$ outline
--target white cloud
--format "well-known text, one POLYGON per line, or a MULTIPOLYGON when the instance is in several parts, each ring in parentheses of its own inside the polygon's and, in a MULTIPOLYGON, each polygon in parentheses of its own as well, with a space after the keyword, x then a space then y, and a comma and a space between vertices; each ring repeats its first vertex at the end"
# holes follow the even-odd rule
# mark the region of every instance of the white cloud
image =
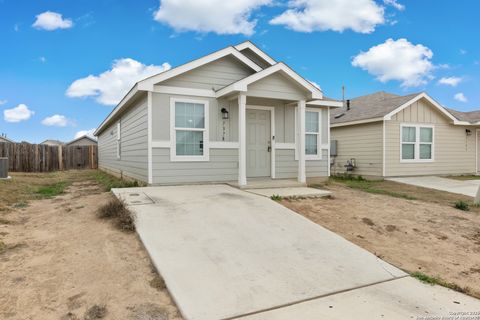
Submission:
POLYGON ((70 124, 72 124, 72 122, 63 115, 56 114, 54 115, 43 119, 41 123, 46 126, 51 126, 64 127, 70 124))
POLYGON ((36 16, 36 19, 32 26, 35 28, 50 31, 58 29, 67 29, 73 27, 73 23, 71 19, 63 19, 62 15, 56 12, 46 11, 36 16))
POLYGON ((98 76, 92 75, 74 81, 67 90, 66 95, 70 97, 95 97, 98 103, 106 105, 113 105, 117 104, 133 85, 138 81, 153 75, 170 69, 171 67, 168 63, 164 63, 160 66, 152 65, 145 65, 133 59, 126 58, 114 61, 111 69, 99 74, 98 76))
POLYGON ((454 99, 461 102, 468 102, 468 100, 464 94, 462 93, 458 93, 454 95, 454 99))
POLYGON ((85 135, 89 136, 93 138, 95 138, 93 134, 96 129, 94 128, 92 129, 86 130, 82 130, 77 132, 74 137, 74 139, 76 139, 85 135))
POLYGON ((383 0, 386 5, 389 5, 400 11, 401 11, 405 10, 405 6, 402 4, 398 3, 398 1, 396 0, 383 0))
POLYGON ((438 82, 439 84, 448 85, 454 87, 456 87, 462 80, 462 78, 461 77, 457 77, 453 76, 451 77, 442 77, 438 82))
POLYGON ((361 33, 370 33, 374 31, 376 26, 385 23, 384 13, 385 9, 373 0, 292 0, 288 2, 290 8, 278 16, 272 19, 270 23, 276 25, 283 25, 295 31, 306 32, 334 30, 332 31, 342 32, 348 29, 361 33))
POLYGON ((252 12, 262 6, 272 3, 272 0, 161 0, 159 9, 154 14, 154 19, 159 22, 167 24, 178 32, 186 31, 209 32, 213 32, 219 34, 237 34, 252 35, 257 22, 251 18, 252 12))
POLYGON ((7 122, 17 123, 21 121, 24 121, 30 119, 32 115, 33 116, 35 112, 29 109, 28 108, 25 104, 20 104, 16 107, 11 109, 8 109, 4 110, 4 120, 7 122))
POLYGON ((435 67, 431 61, 433 54, 430 49, 420 44, 414 45, 405 39, 394 40, 389 38, 386 42, 370 48, 367 52, 362 52, 353 58, 352 65, 356 67, 360 67, 376 77, 379 81, 384 82, 395 80, 401 81, 403 87, 408 87, 417 86, 425 84, 432 78, 431 73, 435 67))
POLYGON ((5 104, 9 101, 6 100, 0 100, 0 106, 5 104))

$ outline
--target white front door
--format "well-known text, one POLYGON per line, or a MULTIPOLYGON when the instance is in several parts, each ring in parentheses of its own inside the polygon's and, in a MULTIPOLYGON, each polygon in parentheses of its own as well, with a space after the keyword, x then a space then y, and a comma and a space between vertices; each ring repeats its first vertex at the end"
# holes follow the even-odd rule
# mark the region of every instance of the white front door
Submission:
POLYGON ((271 128, 270 111, 266 110, 247 109, 246 114, 246 134, 247 164, 246 169, 247 177, 269 177, 271 173, 271 128))

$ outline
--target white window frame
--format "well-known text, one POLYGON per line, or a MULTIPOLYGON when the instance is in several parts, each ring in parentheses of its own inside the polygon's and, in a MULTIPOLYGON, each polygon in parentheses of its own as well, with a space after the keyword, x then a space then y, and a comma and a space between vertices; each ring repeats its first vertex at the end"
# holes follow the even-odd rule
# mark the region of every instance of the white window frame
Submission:
POLYGON ((434 125, 429 124, 407 123, 401 123, 400 128, 400 138, 399 136, 400 146, 399 148, 400 152, 400 163, 426 163, 435 161, 435 129, 434 125), (415 149, 414 152, 414 159, 402 159, 402 144, 413 144, 415 149), (403 142, 403 127, 415 127, 415 142, 403 142), (420 128, 432 128, 432 143, 424 142, 420 142, 420 128), (431 159, 420 159, 420 144, 431 144, 431 159))
MULTIPOLYGON (((314 160, 322 160, 323 158, 322 156, 323 150, 329 147, 322 145, 322 109, 316 108, 306 108, 306 112, 318 112, 319 127, 319 131, 317 137, 317 155, 307 155, 305 151, 305 161, 314 160)), ((297 123, 297 106, 294 110, 295 132, 295 160, 298 160, 298 152, 299 142, 298 144, 299 135, 297 123)), ((305 132, 305 136, 308 132, 305 132)))
POLYGON ((116 146, 116 152, 117 160, 120 160, 121 158, 121 123, 119 120, 117 123, 117 129, 116 146))
POLYGON ((174 162, 184 162, 205 161, 209 161, 209 101, 207 100, 196 99, 178 98, 171 98, 170 101, 170 160, 174 162), (204 104, 204 129, 196 128, 187 128, 175 127, 175 106, 176 102, 187 103, 204 104), (176 155, 176 130, 187 131, 203 131, 203 155, 176 155))

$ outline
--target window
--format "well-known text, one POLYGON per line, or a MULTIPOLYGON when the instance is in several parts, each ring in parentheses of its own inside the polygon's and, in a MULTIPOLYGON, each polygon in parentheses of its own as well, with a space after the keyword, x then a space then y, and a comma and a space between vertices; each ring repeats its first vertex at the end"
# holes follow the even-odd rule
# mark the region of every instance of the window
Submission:
POLYGON ((408 162, 412 162, 433 161, 433 130, 434 130, 433 126, 405 125, 401 125, 401 161, 408 162))
POLYGON ((305 155, 318 155, 319 149, 319 139, 319 112, 307 111, 305 113, 305 155))
POLYGON ((119 121, 117 124, 117 135, 116 139, 117 155, 117 159, 120 159, 121 157, 121 124, 119 121))
POLYGON ((171 157, 172 161, 208 161, 208 151, 207 147, 208 139, 208 101, 180 100, 172 99, 171 107, 172 133, 172 142, 171 157))

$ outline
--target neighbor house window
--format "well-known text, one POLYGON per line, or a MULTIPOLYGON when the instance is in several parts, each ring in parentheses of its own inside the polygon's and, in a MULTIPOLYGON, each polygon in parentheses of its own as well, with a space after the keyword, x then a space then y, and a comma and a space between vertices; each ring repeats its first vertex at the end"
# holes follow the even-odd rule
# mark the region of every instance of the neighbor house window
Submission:
POLYGON ((434 129, 433 126, 417 125, 401 125, 401 160, 406 162, 411 161, 432 161, 434 157, 433 156, 434 145, 433 134, 434 129))
POLYGON ((117 159, 120 159, 121 157, 121 124, 119 121, 117 124, 116 147, 117 151, 117 159))
POLYGON ((172 113, 172 119, 173 128, 172 130, 173 142, 172 154, 171 159, 177 161, 183 161, 208 160, 208 152, 207 148, 208 136, 208 102, 204 101, 182 100, 172 99, 171 109, 172 113))

